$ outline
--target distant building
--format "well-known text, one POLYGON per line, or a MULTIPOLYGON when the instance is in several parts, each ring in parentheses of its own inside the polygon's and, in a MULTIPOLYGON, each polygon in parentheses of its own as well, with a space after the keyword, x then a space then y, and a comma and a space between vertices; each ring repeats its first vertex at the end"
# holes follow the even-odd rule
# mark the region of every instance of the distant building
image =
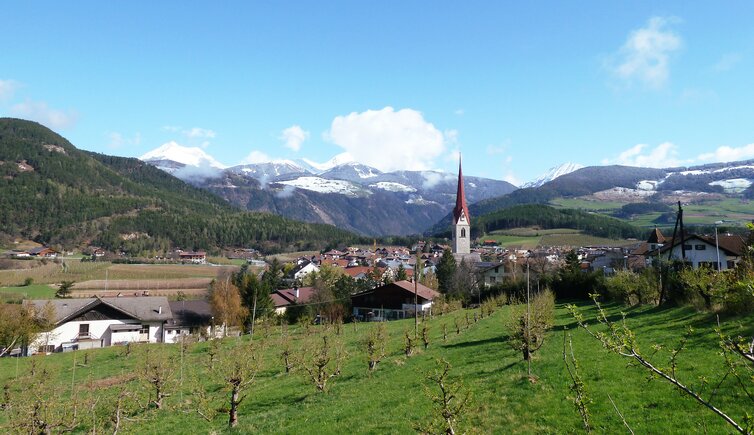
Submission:
POLYGON ((470 254, 470 249, 471 245, 470 240, 471 236, 470 231, 470 217, 465 196, 464 183, 463 179, 461 162, 459 158, 458 186, 457 187, 456 204, 453 210, 452 243, 452 253, 463 255, 470 254))
POLYGON ((206 264, 206 253, 202 251, 185 251, 179 253, 179 257, 182 262, 185 262, 197 264, 206 264))
POLYGON ((729 234, 719 234, 717 241, 714 236, 705 236, 693 234, 677 240, 675 244, 668 243, 659 250, 659 255, 665 259, 671 250, 670 258, 690 264, 695 269, 701 267, 707 267, 717 270, 733 269, 740 260, 743 255, 745 247, 745 241, 741 236, 729 234))

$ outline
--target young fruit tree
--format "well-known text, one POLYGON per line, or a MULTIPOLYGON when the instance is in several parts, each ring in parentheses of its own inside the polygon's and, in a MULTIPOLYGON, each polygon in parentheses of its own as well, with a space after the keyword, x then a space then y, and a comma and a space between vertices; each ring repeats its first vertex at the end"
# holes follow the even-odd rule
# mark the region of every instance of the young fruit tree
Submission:
POLYGON ((303 351, 303 355, 300 359, 300 363, 310 380, 315 386, 319 392, 326 392, 327 387, 329 380, 341 374, 341 368, 345 355, 341 343, 333 339, 326 334, 322 334, 322 343, 319 345, 305 344, 303 351), (331 345, 331 341, 335 341, 335 345, 331 345))
POLYGON ((448 379, 451 367, 450 363, 445 360, 438 360, 439 368, 427 376, 428 380, 439 389, 439 393, 434 393, 427 387, 426 391, 435 405, 436 411, 433 415, 433 419, 426 427, 420 426, 416 429, 421 433, 442 433, 448 435, 453 435, 456 433, 457 423, 463 412, 469 403, 470 399, 470 393, 462 391, 464 387, 458 382, 454 382, 448 379))
POLYGON ((552 327, 554 320, 555 297, 553 293, 546 289, 528 300, 526 304, 522 304, 512 307, 508 323, 509 343, 516 350, 521 352, 523 358, 527 363, 527 373, 531 377, 531 362, 532 356, 544 343, 546 332, 552 327))
POLYGON ((376 369, 379 362, 385 357, 386 349, 386 344, 388 340, 387 330, 384 323, 380 322, 370 330, 365 340, 365 343, 367 350, 368 371, 372 371, 376 369))
POLYGON ((247 396, 244 392, 251 386, 260 368, 259 348, 251 342, 248 343, 241 343, 226 351, 222 354, 218 366, 218 372, 225 386, 229 393, 228 411, 229 417, 228 424, 231 429, 238 424, 238 409, 240 404, 245 400, 247 396))

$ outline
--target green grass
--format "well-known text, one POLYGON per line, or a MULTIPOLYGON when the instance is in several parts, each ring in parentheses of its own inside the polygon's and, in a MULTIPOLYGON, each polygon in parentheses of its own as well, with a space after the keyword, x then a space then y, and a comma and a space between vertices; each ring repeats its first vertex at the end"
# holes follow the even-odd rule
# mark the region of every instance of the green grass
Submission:
POLYGON ((621 208, 627 202, 607 201, 599 201, 580 198, 558 198, 550 201, 550 204, 555 207, 571 209, 579 209, 609 213, 621 208))
MULTIPOLYGON (((367 374, 364 348, 361 341, 373 324, 345 325, 342 339, 348 354, 341 375, 333 379, 328 394, 318 393, 300 372, 286 375, 278 358, 277 329, 257 343, 264 343, 264 367, 241 406, 238 433, 414 433, 414 424, 426 422, 434 409, 425 391, 432 388, 424 376, 436 367, 436 360, 443 357, 452 364, 451 380, 461 382, 472 395, 472 402, 459 425, 460 431, 474 433, 580 433, 582 424, 570 400, 570 382, 562 360, 564 326, 569 328, 580 371, 593 402, 590 406, 593 424, 597 433, 619 433, 625 431, 608 398, 609 393, 636 433, 687 433, 691 432, 730 433, 729 428, 709 412, 658 379, 648 383, 646 370, 628 365, 628 360, 607 352, 595 340, 576 327, 563 305, 558 306, 556 325, 533 360, 534 383, 529 381, 520 355, 509 347, 503 325, 509 311, 505 307, 456 336, 452 319, 464 317, 464 311, 430 320, 432 345, 409 359, 401 354, 403 330, 413 330, 413 320, 387 323, 390 335, 389 354, 372 375, 367 374), (445 343, 441 337, 442 323, 448 324, 449 338, 445 343)), ((701 375, 715 382, 723 371, 714 332, 714 316, 682 308, 661 309, 646 307, 628 309, 611 305, 608 312, 617 320, 619 310, 626 310, 626 323, 636 331, 641 348, 649 354, 652 343, 673 347, 688 325, 696 330, 679 359, 678 377, 697 387, 701 375)), ((72 378, 82 385, 134 372, 143 348, 125 358, 122 347, 90 351, 88 365, 73 369, 74 358, 80 364, 84 353, 59 354, 44 358, 0 359, 0 385, 9 382, 15 394, 21 394, 26 381, 14 379, 27 373, 34 360, 38 370, 48 368, 60 400, 67 404, 72 378)), ((207 422, 194 413, 180 411, 192 399, 189 390, 176 391, 166 400, 167 410, 142 411, 123 431, 130 433, 205 433, 225 430, 226 416, 207 422)), ((205 387, 212 390, 219 387, 207 370, 206 342, 194 346, 183 358, 184 377, 200 376, 205 387)), ((716 403, 739 420, 745 411, 751 411, 751 402, 737 393, 731 380, 725 380, 718 391, 716 403)), ((754 314, 747 317, 722 319, 724 329, 752 336, 754 314)), ((96 388, 102 407, 114 396, 116 387, 96 388)), ((150 345, 171 353, 177 368, 180 364, 179 345, 150 345)), ((663 350, 653 358, 659 365, 667 366, 668 352, 663 350)), ((594 309, 588 304, 581 308, 590 323, 594 323, 594 309)), ((295 329, 293 343, 301 343, 302 329, 295 329)), ((4 413, 0 413, 0 425, 6 422, 4 413)))
POLYGON ((0 299, 4 299, 6 297, 11 298, 15 298, 19 296, 23 299, 47 299, 54 298, 56 290, 45 284, 35 284, 28 286, 6 287, 0 287, 0 299))
POLYGON ((479 238, 485 240, 494 240, 501 246, 508 248, 532 249, 541 246, 572 246, 576 247, 585 246, 623 246, 637 242, 618 239, 619 240, 586 235, 575 229, 547 229, 525 228, 513 228, 515 229, 498 230, 479 238))

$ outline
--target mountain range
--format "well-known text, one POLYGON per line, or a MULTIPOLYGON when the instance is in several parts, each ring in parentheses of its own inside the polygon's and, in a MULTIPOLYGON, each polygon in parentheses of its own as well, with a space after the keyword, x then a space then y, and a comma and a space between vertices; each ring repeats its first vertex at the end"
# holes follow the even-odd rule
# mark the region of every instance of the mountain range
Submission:
MULTIPOLYGON (((307 222, 331 224, 360 234, 376 236, 418 234, 438 221, 454 204, 457 185, 457 175, 436 171, 406 171, 382 172, 375 168, 354 161, 344 153, 323 164, 302 160, 278 160, 245 164, 224 168, 214 164, 215 160, 198 149, 172 146, 145 154, 141 159, 193 185, 214 193, 239 207, 253 211, 264 211, 307 222)), ((506 181, 467 176, 464 181, 468 200, 474 202, 501 196, 517 188, 506 181)))

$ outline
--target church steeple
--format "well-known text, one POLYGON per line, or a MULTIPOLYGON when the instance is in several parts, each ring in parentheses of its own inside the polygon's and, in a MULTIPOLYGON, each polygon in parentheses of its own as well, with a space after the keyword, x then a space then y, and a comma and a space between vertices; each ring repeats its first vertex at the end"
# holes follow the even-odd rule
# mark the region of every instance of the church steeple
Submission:
POLYGON ((465 216, 465 219, 468 223, 470 217, 465 196, 464 183, 463 179, 461 158, 459 154, 459 160, 458 183, 457 189, 456 204, 454 210, 453 209, 454 224, 457 224, 462 215, 465 216))
POLYGON ((459 154, 459 166, 458 181, 456 203, 453 213, 452 246, 452 252, 455 254, 470 254, 470 217, 465 196, 461 159, 459 154))

